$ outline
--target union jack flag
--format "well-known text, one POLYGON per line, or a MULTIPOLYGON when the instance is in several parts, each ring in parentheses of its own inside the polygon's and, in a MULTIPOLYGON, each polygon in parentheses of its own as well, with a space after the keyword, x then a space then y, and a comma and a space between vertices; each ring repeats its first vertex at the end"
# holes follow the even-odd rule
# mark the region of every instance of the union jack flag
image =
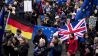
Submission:
POLYGON ((85 19, 85 18, 79 21, 76 21, 71 23, 69 19, 67 23, 64 27, 60 28, 59 29, 58 34, 60 35, 62 40, 65 40, 69 38, 69 34, 74 33, 75 36, 78 37, 83 37, 84 32, 87 32, 86 24, 85 19))

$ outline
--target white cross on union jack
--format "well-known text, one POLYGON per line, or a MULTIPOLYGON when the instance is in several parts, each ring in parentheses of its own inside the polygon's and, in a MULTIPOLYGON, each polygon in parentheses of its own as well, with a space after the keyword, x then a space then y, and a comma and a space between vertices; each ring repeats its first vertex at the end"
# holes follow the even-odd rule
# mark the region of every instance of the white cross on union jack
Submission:
POLYGON ((67 25, 66 24, 68 30, 65 29, 59 29, 59 32, 58 32, 59 35, 63 35, 63 37, 61 37, 61 39, 65 40, 69 38, 69 34, 74 33, 74 34, 76 37, 83 37, 83 33, 87 31, 87 28, 86 28, 86 22, 85 22, 85 18, 83 19, 78 24, 76 24, 76 26, 73 28, 72 24, 71 24, 69 19, 67 25), (84 25, 83 24, 84 24, 84 25), (83 25, 83 26, 82 25, 83 25))

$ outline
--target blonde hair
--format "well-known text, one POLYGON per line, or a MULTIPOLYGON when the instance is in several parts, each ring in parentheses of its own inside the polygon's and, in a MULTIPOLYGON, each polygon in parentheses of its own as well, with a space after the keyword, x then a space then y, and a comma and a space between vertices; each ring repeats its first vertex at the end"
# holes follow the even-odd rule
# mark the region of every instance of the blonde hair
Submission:
POLYGON ((95 37, 94 39, 94 43, 98 43, 98 37, 95 37))
POLYGON ((45 39, 41 38, 39 41, 39 45, 40 47, 44 46, 46 42, 45 39))

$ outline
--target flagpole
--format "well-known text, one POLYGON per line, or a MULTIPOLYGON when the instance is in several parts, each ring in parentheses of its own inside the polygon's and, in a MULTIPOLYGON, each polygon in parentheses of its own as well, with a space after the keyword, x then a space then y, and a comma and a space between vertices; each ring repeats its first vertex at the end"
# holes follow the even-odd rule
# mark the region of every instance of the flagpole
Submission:
POLYGON ((6 29, 6 27, 8 23, 10 15, 10 11, 9 11, 6 22, 5 27, 5 31, 6 29))
MULTIPOLYGON (((10 16, 10 12, 9 10, 8 14, 5 26, 4 31, 6 30, 7 24, 10 16)), ((4 40, 4 33, 3 36, 2 40, 4 40)))

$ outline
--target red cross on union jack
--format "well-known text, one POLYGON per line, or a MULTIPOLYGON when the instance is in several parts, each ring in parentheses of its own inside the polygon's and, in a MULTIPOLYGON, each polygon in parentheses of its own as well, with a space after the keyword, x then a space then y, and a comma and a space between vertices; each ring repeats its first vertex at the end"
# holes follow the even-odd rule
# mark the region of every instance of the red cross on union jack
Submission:
POLYGON ((74 34, 76 37, 83 37, 83 33, 87 31, 87 28, 86 28, 86 22, 85 22, 85 18, 80 21, 75 25, 75 27, 73 27, 72 23, 70 22, 70 20, 68 20, 68 23, 66 25, 67 26, 67 30, 66 29, 59 29, 59 32, 58 33, 59 35, 64 35, 61 37, 61 39, 66 40, 67 38, 69 38, 69 34, 74 33, 74 34), (83 24, 84 24, 84 25, 83 24), (83 25, 83 26, 82 26, 83 25))

